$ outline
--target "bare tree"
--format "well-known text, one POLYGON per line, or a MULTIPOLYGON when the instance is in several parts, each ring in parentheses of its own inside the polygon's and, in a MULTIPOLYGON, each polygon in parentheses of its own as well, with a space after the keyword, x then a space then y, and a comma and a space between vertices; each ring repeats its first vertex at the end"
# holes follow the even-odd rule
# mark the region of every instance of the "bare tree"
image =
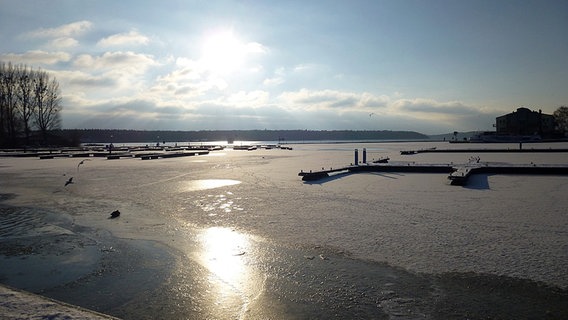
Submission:
POLYGON ((561 106, 555 111, 554 111, 553 115, 557 124, 558 129, 563 132, 568 132, 568 107, 566 106, 561 106))
POLYGON ((35 71, 23 65, 14 66, 10 63, 0 62, 0 146, 14 146, 21 142, 22 133, 25 138, 25 143, 28 144, 32 131, 38 129, 46 143, 48 131, 60 128, 60 119, 61 101, 59 85, 55 79, 51 79, 47 72, 41 70, 35 71))
POLYGON ((18 84, 16 109, 23 126, 25 137, 25 143, 28 144, 31 131, 31 121, 36 109, 35 106, 33 92, 33 78, 35 74, 32 70, 28 71, 26 66, 20 66, 18 69, 18 79, 17 84, 18 84))
POLYGON ((39 70, 34 78, 34 84, 35 116, 35 124, 38 130, 40 131, 45 143, 47 140, 48 131, 59 128, 60 126, 60 118, 59 113, 61 106, 61 99, 59 91, 59 85, 55 78, 50 80, 47 73, 39 70))
POLYGON ((16 142, 19 126, 15 111, 15 106, 17 97, 16 80, 16 68, 10 63, 7 64, 3 63, 0 66, 0 131, 2 134, 2 144, 14 145, 16 142))

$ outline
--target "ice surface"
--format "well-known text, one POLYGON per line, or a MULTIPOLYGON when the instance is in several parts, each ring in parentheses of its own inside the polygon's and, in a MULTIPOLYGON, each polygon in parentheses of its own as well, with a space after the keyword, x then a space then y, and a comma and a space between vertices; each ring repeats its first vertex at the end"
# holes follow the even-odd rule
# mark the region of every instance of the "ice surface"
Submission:
MULTIPOLYGON (((244 259, 250 264, 254 246, 246 247, 247 239, 254 239, 255 244, 274 243, 291 248, 320 248, 361 260, 382 263, 417 273, 440 274, 451 272, 484 274, 532 280, 564 288, 568 287, 568 275, 565 267, 568 260, 568 217, 565 210, 568 205, 568 176, 475 175, 466 187, 450 186, 445 174, 388 173, 343 174, 311 183, 301 181, 298 172, 342 167, 353 162, 353 150, 366 148, 368 160, 390 157, 391 161, 407 161, 419 163, 466 163, 471 156, 479 156, 482 162, 568 164, 566 153, 426 153, 407 156, 399 155, 401 150, 436 148, 518 148, 518 145, 484 145, 412 142, 400 143, 294 145, 294 150, 262 149, 251 151, 226 150, 203 156, 143 161, 139 159, 110 160, 94 158, 77 169, 78 159, 0 159, 0 186, 5 204, 20 207, 36 207, 63 214, 75 224, 120 238, 159 241, 211 272, 216 281, 232 288, 241 301, 234 304, 239 313, 243 305, 253 306, 262 290, 264 278, 261 271, 246 275, 248 284, 218 269, 223 262, 244 259), (222 257, 203 254, 203 246, 212 245, 203 236, 216 231, 234 246, 222 257), (106 219, 113 210, 120 210, 121 217, 111 221, 106 219), (64 183, 72 175, 74 183, 65 187, 64 183)), ((567 148, 567 144, 524 144, 523 148, 567 148)), ((53 228, 41 232, 63 232, 53 228)))

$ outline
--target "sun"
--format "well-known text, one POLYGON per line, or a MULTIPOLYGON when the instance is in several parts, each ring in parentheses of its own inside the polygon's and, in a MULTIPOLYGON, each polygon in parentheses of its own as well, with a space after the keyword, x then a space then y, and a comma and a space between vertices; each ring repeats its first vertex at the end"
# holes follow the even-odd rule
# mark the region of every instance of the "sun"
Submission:
POLYGON ((207 34, 203 42, 201 62, 208 71, 218 74, 226 74, 234 72, 240 69, 244 63, 247 50, 245 45, 231 30, 222 30, 207 34))

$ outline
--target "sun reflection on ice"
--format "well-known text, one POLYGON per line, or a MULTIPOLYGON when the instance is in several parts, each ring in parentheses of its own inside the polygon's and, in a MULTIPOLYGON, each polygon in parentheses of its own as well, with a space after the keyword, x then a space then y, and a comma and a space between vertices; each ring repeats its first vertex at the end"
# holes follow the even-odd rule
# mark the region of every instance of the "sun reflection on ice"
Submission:
POLYGON ((246 276, 247 270, 243 258, 249 246, 249 242, 246 236, 226 228, 216 227, 206 229, 202 235, 203 247, 203 252, 206 266, 216 278, 229 285, 234 289, 239 291, 243 280, 246 276))
POLYGON ((254 271, 250 264, 254 259, 251 240, 250 236, 227 228, 219 227, 211 227, 203 231, 199 236, 199 242, 201 243, 200 260, 202 264, 209 272, 208 281, 211 289, 210 293, 214 295, 214 303, 210 305, 211 311, 220 318, 234 318, 243 319, 251 305, 262 293, 264 289, 264 279, 262 275, 254 271))
POLYGON ((237 180, 223 179, 204 179, 202 180, 194 180, 188 181, 186 186, 185 191, 195 191, 213 189, 228 186, 236 185, 242 182, 237 180))

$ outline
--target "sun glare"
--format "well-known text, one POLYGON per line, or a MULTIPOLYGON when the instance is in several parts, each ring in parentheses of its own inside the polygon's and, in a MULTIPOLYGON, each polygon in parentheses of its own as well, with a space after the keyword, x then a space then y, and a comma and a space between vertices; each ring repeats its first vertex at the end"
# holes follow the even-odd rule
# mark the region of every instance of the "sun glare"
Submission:
POLYGON ((210 271, 215 280, 221 280, 221 284, 227 285, 232 289, 240 292, 244 290, 247 273, 247 268, 242 257, 249 248, 248 238, 244 235, 226 228, 217 227, 213 227, 205 230, 201 237, 203 245, 203 256, 205 265, 210 271))
POLYGON ((244 63, 246 52, 246 45, 235 35, 230 31, 218 31, 207 36, 202 47, 202 62, 207 70, 220 74, 227 74, 238 70, 244 63))

